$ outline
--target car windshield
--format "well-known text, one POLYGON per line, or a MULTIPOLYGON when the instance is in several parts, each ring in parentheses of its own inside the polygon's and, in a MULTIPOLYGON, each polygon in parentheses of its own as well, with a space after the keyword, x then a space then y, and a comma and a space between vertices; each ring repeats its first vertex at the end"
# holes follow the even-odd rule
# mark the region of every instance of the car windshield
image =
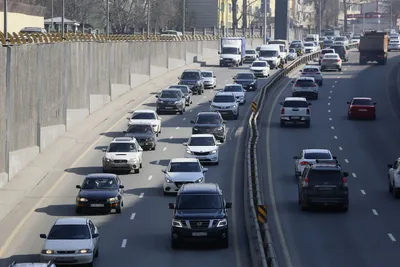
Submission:
POLYGON ((319 68, 304 68, 303 71, 305 73, 318 73, 319 72, 319 68))
POLYGON ((236 101, 234 96, 226 95, 216 95, 213 100, 213 102, 218 103, 231 103, 236 101))
POLYGON ((156 119, 154 113, 133 113, 132 117, 130 118, 133 120, 151 120, 156 119))
POLYGON ((295 86, 298 87, 311 87, 313 86, 315 82, 311 80, 305 80, 299 79, 298 81, 297 79, 295 86))
POLYGON ((352 103, 352 105, 373 105, 373 104, 372 100, 368 99, 354 99, 352 103))
POLYGON ((88 226, 86 225, 54 225, 51 229, 47 239, 52 240, 70 240, 87 239, 91 239, 91 237, 88 226))
POLYGON ((360 36, 353 36, 352 39, 360 39, 360 36))
POLYGON ((237 73, 236 79, 246 79, 253 80, 254 78, 253 74, 249 73, 239 73, 238 75, 237 73))
POLYGON ((221 118, 219 116, 215 115, 208 114, 206 115, 199 115, 197 118, 196 124, 221 124, 222 122, 221 118))
POLYGON ((225 86, 224 90, 222 91, 227 92, 242 92, 242 88, 241 86, 237 86, 231 85, 233 86, 225 86))
POLYGON ((296 52, 295 49, 291 48, 289 49, 289 53, 295 53, 296 52))
POLYGON ((337 59, 340 57, 337 55, 326 55, 325 54, 324 59, 337 59))
POLYGON ((201 170, 200 166, 198 162, 171 162, 169 166, 168 172, 201 172, 201 170))
POLYGON ((253 50, 246 50, 246 54, 255 54, 257 53, 253 50))
POLYGON ((324 184, 329 185, 338 184, 342 183, 342 175, 340 171, 336 170, 313 170, 308 173, 309 183, 309 185, 322 185, 324 184))
POLYGON ((304 154, 304 159, 332 159, 330 154, 326 152, 309 152, 304 154))
POLYGON ((315 45, 312 43, 305 43, 304 46, 307 47, 311 47, 315 45))
POLYGON ((329 50, 323 50, 322 49, 321 54, 333 53, 336 51, 332 49, 327 49, 329 50))
POLYGON ((233 47, 224 47, 222 50, 222 54, 239 54, 240 52, 241 51, 237 48, 233 47))
POLYGON ((163 91, 161 94, 160 98, 170 98, 175 99, 180 98, 180 96, 178 92, 174 91, 163 91))
POLYGON ((83 183, 82 188, 82 189, 87 190, 114 190, 118 188, 116 180, 113 178, 86 178, 83 183))
POLYGON ((252 65, 252 67, 266 67, 267 65, 266 64, 268 63, 264 62, 254 62, 252 65))
POLYGON ((260 50, 259 55, 261 57, 277 57, 278 55, 278 51, 270 50, 260 50))
POLYGON ((200 78, 200 76, 198 72, 183 72, 181 76, 181 79, 194 80, 199 80, 200 78))
POLYGON ((325 46, 327 44, 332 44, 335 42, 331 40, 325 40, 324 42, 325 46))
POLYGON ((296 44, 292 44, 288 47, 291 48, 301 48, 301 43, 294 43, 296 44))
POLYGON ((181 86, 177 85, 175 86, 170 86, 169 89, 178 89, 182 91, 182 93, 186 94, 189 93, 189 90, 187 86, 181 86))
POLYGON ((334 41, 345 41, 345 37, 338 37, 334 39, 336 40, 334 41))
POLYGON ((220 209, 224 208, 222 198, 218 195, 180 195, 177 200, 177 209, 220 209))
POLYGON ((151 126, 149 125, 142 125, 138 124, 140 125, 132 125, 128 127, 127 133, 153 133, 153 130, 151 126))
POLYGON ((135 152, 137 151, 135 145, 136 144, 130 143, 119 143, 115 142, 117 143, 111 143, 108 148, 107 152, 112 153, 125 152, 135 152))
POLYGON ((305 101, 289 100, 284 102, 283 107, 308 107, 308 103, 305 101))
POLYGON ((190 141, 188 145, 191 146, 215 146, 215 142, 213 137, 191 137, 190 141))
POLYGON ((202 72, 202 76, 205 77, 213 77, 213 73, 211 72, 202 72))

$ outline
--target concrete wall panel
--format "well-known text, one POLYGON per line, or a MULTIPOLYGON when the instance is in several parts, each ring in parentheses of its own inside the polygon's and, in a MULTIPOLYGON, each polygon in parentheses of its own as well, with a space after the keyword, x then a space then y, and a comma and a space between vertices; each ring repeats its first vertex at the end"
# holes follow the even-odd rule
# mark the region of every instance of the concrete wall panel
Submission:
POLYGON ((150 74, 150 59, 153 53, 153 51, 151 51, 151 47, 148 42, 133 42, 128 44, 129 53, 130 57, 130 64, 131 74, 151 75, 150 74))
MULTIPOLYGON (((0 186, 1 186, 3 178, 5 178, 1 174, 7 172, 6 167, 6 159, 5 155, 6 151, 6 140, 7 136, 6 129, 6 69, 7 53, 7 49, 0 49, 0 186)), ((8 179, 8 175, 7 176, 8 179)))
POLYGON ((90 61, 90 67, 91 71, 92 79, 91 78, 92 83, 89 89, 91 94, 101 94, 108 95, 110 94, 109 81, 109 58, 108 51, 109 47, 108 44, 100 43, 89 43, 88 45, 90 46, 92 55, 90 61))
POLYGON ((165 68, 167 68, 168 62, 168 55, 167 46, 166 42, 151 42, 153 43, 149 43, 150 47, 150 65, 165 68))

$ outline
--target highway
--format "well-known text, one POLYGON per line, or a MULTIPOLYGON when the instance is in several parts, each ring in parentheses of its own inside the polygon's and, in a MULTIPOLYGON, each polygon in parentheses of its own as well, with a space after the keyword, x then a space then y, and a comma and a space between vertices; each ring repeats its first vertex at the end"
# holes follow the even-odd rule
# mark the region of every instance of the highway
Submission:
MULTIPOLYGON (((230 249, 214 249, 196 246, 174 251, 170 247, 171 212, 168 208, 168 202, 174 202, 174 197, 164 196, 162 190, 163 175, 162 170, 171 158, 183 157, 185 149, 182 143, 187 141, 191 133, 190 120, 194 120, 199 111, 209 111, 209 103, 216 91, 228 83, 232 83, 232 77, 240 71, 246 71, 248 65, 238 68, 222 68, 210 66, 203 68, 215 71, 219 87, 215 90, 207 89, 205 94, 193 97, 193 102, 184 115, 162 115, 162 132, 159 137, 156 151, 145 151, 144 156, 143 168, 139 174, 120 175, 125 187, 124 207, 121 214, 97 215, 84 216, 93 220, 100 230, 100 250, 99 257, 95 262, 96 267, 124 266, 128 267, 135 266, 141 267, 150 266, 194 266, 223 266, 240 267, 249 266, 249 254, 243 216, 243 170, 244 118, 256 93, 248 91, 246 104, 242 107, 239 120, 227 121, 227 142, 220 147, 220 164, 216 166, 209 166, 209 171, 206 175, 206 181, 218 183, 221 187, 227 200, 234 202, 230 217, 230 249)), ((7 266, 12 260, 23 261, 39 260, 38 254, 44 241, 38 237, 40 233, 47 233, 56 219, 60 217, 75 216, 75 209, 74 205, 77 192, 76 185, 81 183, 86 174, 102 172, 101 161, 103 155, 102 148, 106 147, 112 138, 122 135, 122 131, 126 129, 127 122, 124 117, 117 121, 105 121, 103 126, 93 129, 85 143, 92 143, 86 151, 77 155, 72 153, 64 155, 66 159, 75 158, 77 163, 73 167, 67 166, 65 171, 59 171, 57 177, 50 177, 39 185, 25 200, 26 206, 22 205, 7 217, 3 222, 5 231, 1 235, 2 246, 7 243, 6 249, 3 253, 0 267, 7 266), (40 200, 40 207, 29 214, 29 200, 34 201, 40 200), (90 139, 91 135, 106 137, 98 139, 97 143, 90 139), (108 131, 102 132, 98 129, 110 127, 108 131), (25 214, 29 215, 22 219, 25 214)), ((155 97, 137 107, 137 109, 155 109, 155 97)), ((154 88, 155 92, 164 88, 154 88)))
POLYGON ((320 89, 319 101, 312 101, 311 111, 312 115, 311 128, 280 128, 279 123, 280 101, 291 94, 291 85, 287 78, 278 89, 273 91, 269 97, 261 116, 260 142, 258 148, 258 157, 262 162, 261 174, 265 199, 269 206, 269 222, 278 256, 280 267, 355 267, 397 266, 400 247, 400 216, 398 212, 400 203, 389 194, 387 179, 387 164, 392 164, 399 156, 398 145, 400 133, 400 101, 397 76, 400 59, 398 52, 390 52, 387 66, 370 65, 364 66, 358 65, 358 51, 350 51, 350 62, 344 63, 342 72, 324 72, 324 84, 320 89), (343 170, 349 172, 350 205, 348 213, 343 213, 332 210, 319 210, 304 212, 300 210, 298 203, 297 183, 294 174, 294 163, 293 156, 299 155, 302 149, 308 148, 329 148, 342 164, 343 170), (372 97, 377 104, 377 121, 347 120, 347 102, 356 96, 372 97))

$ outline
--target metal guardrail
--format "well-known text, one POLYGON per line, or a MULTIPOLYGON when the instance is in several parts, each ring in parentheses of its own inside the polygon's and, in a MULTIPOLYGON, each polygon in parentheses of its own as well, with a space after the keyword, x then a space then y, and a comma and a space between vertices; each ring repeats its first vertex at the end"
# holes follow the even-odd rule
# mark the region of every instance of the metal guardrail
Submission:
MULTIPOLYGON (((0 42, 4 45, 40 44, 45 44, 65 42, 131 42, 135 41, 140 42, 149 42, 147 41, 155 42, 159 41, 163 42, 168 41, 213 41, 218 40, 223 35, 205 34, 197 34, 181 36, 171 36, 151 35, 148 37, 145 35, 129 34, 113 34, 108 36, 101 34, 75 33, 65 33, 63 38, 61 32, 45 33, 36 33, 32 34, 18 33, 7 33, 7 41, 3 32, 0 32, 0 42)), ((255 34, 246 36, 246 38, 257 39, 263 38, 260 35, 255 34)), ((244 35, 230 35, 227 37, 241 37, 244 35)))
MULTIPOLYGON (((246 194, 250 209, 251 220, 255 228, 247 227, 249 240, 252 244, 249 245, 258 251, 251 250, 253 261, 253 265, 264 267, 279 267, 278 261, 270 230, 267 222, 263 223, 260 223, 257 217, 257 209, 258 205, 266 205, 262 196, 260 185, 260 180, 258 176, 257 150, 257 146, 259 138, 258 123, 258 117, 263 108, 267 95, 278 82, 288 74, 298 67, 319 56, 320 51, 313 53, 304 55, 291 63, 273 75, 266 84, 255 98, 257 104, 257 108, 256 112, 252 112, 248 121, 249 125, 248 132, 248 138, 246 154, 245 169, 247 169, 247 194, 246 194), (254 236, 253 240, 250 239, 254 236)), ((356 42, 348 45, 350 49, 358 46, 356 42)))

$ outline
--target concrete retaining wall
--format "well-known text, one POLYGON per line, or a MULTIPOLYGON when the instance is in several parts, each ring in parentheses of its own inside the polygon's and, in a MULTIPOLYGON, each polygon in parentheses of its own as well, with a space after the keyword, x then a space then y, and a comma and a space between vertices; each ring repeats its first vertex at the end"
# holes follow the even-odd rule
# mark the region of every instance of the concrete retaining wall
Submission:
MULTIPOLYGON (((53 143, 60 135, 76 126, 80 121, 103 106, 119 97, 126 92, 152 79, 182 66, 204 59, 215 57, 218 51, 218 41, 187 41, 185 42, 142 42, 108 43, 87 42, 44 44, 34 44, 0 48, 0 187, 9 181, 41 152, 53 143)), ((261 46, 261 40, 249 39, 248 46, 261 46)))

